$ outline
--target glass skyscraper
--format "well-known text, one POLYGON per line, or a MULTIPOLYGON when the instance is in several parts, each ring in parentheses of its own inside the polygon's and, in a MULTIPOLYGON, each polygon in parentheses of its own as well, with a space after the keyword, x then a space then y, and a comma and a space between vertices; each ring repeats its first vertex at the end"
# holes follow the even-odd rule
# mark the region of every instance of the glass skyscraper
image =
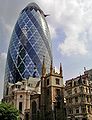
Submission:
POLYGON ((36 3, 30 3, 29 5, 22 10, 13 31, 9 47, 7 57, 6 67, 5 72, 5 84, 8 82, 13 83, 17 83, 15 82, 20 81, 23 79, 27 79, 31 76, 35 77, 39 77, 41 75, 41 71, 43 59, 43 56, 45 56, 45 60, 47 71, 49 71, 50 64, 52 59, 51 48, 51 42, 50 35, 47 23, 45 19, 46 15, 44 13, 39 7, 36 3))

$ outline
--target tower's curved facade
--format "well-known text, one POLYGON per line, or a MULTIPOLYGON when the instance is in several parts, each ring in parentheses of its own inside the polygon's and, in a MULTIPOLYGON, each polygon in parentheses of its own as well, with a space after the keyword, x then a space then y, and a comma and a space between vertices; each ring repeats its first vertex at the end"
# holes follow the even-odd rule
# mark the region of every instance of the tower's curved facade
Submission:
POLYGON ((43 58, 44 55, 45 57, 45 59, 47 71, 49 70, 49 67, 52 59, 51 48, 51 42, 50 35, 47 23, 45 19, 45 16, 43 12, 39 7, 38 5, 34 3, 30 3, 28 6, 23 9, 18 19, 14 29, 12 35, 8 51, 6 66, 5 75, 5 85, 7 82, 15 83, 23 79, 26 79, 31 76, 35 77, 39 77, 41 74, 41 70, 43 58))

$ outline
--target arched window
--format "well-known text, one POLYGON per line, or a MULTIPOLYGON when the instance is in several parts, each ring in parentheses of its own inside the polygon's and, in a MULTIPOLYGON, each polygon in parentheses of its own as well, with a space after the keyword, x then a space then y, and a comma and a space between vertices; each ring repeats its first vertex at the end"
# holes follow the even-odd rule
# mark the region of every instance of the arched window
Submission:
POLYGON ((21 102, 19 102, 19 111, 22 112, 22 107, 23 103, 21 102))
POLYGON ((33 101, 32 104, 32 120, 37 120, 37 105, 35 101, 33 101))

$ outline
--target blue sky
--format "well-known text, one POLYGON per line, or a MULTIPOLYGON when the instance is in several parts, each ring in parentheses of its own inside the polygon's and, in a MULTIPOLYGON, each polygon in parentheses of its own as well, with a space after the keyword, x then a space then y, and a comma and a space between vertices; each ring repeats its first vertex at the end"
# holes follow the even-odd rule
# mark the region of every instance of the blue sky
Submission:
POLYGON ((3 87, 4 72, 6 59, 8 46, 14 26, 18 18, 19 14, 24 7, 31 2, 35 1, 40 7, 44 12, 46 14, 50 14, 50 16, 46 18, 49 26, 51 35, 52 43, 52 47, 54 62, 54 66, 55 66, 57 71, 58 71, 60 62, 62 63, 64 80, 66 80, 77 76, 83 73, 83 68, 86 67, 86 69, 91 69, 92 67, 92 19, 92 0, 4 0, 6 1, 0 0, 0 98, 2 97, 3 87))

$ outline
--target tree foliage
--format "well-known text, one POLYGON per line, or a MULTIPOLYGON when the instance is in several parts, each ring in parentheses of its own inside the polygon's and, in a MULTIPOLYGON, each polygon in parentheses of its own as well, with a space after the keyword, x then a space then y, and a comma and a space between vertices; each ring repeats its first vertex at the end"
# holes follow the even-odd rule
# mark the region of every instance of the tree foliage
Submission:
POLYGON ((18 110, 11 105, 6 103, 1 103, 0 106, 0 120, 18 120, 19 113, 18 110))

